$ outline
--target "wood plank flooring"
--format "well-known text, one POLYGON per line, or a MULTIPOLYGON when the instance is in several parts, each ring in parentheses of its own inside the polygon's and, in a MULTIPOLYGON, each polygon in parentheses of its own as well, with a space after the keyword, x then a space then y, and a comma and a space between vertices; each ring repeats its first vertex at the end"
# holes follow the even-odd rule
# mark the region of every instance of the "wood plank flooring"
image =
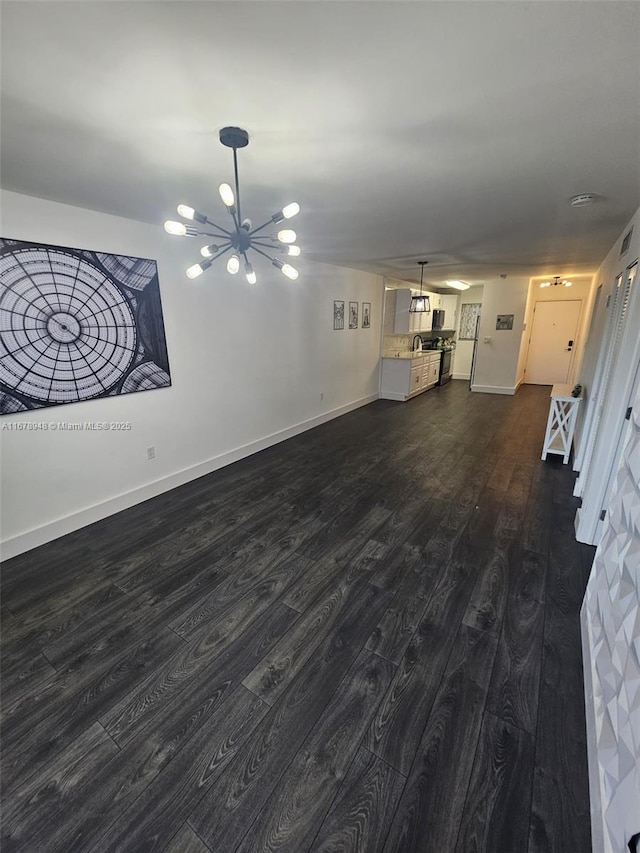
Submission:
POLYGON ((148 853, 537 853, 591 849, 579 613, 593 550, 573 540, 573 473, 557 459, 540 462, 550 389, 525 385, 515 397, 470 394, 465 383, 455 381, 404 404, 380 401, 6 563, 2 579, 2 853, 148 853))

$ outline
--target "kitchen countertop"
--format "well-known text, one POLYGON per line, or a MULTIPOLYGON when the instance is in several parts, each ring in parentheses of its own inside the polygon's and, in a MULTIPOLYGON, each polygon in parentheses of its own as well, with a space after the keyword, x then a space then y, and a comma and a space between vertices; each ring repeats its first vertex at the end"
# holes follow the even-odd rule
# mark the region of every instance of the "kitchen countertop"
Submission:
POLYGON ((381 357, 385 358, 412 360, 425 355, 435 354, 439 354, 444 350, 437 349, 432 350, 404 351, 392 351, 383 353, 381 357))

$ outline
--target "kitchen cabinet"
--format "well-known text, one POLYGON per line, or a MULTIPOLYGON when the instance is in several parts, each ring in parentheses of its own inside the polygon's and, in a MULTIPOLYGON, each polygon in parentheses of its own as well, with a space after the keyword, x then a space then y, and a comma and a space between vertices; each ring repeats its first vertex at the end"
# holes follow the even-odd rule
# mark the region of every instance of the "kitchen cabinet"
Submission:
POLYGON ((447 330, 453 330, 457 329, 458 314, 459 296, 457 295, 442 295, 440 298, 440 308, 445 311, 444 326, 447 330))
POLYGON ((424 390, 427 390, 438 383, 441 360, 442 353, 435 352, 430 354, 430 359, 427 361, 426 357, 423 374, 423 384, 424 390))
MULTIPOLYGON (((409 309, 413 290, 407 288, 398 289, 385 291, 385 309, 384 334, 414 334, 424 331, 430 331, 432 326, 432 313, 410 313, 409 309)), ((431 308, 438 307, 433 300, 438 295, 423 291, 430 299, 431 308)))
POLYGON ((393 400, 404 401, 418 394, 431 389, 437 384, 439 376, 441 352, 435 351, 428 351, 411 357, 399 358, 382 358, 380 398, 393 400))

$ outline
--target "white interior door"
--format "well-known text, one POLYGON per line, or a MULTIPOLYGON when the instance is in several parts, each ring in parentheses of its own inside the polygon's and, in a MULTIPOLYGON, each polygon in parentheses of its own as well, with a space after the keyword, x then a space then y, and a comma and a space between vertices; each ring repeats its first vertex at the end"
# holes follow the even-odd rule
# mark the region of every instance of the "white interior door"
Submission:
POLYGON ((576 514, 576 538, 581 542, 597 545, 603 528, 601 511, 606 509, 605 500, 612 470, 617 470, 622 443, 621 434, 628 425, 624 415, 628 406, 633 405, 633 389, 636 382, 636 371, 640 370, 640 337, 636 331, 640 326, 640 295, 634 287, 638 266, 637 262, 628 268, 624 282, 622 275, 618 276, 613 294, 607 346, 598 368, 602 373, 599 395, 592 401, 595 411, 588 438, 588 445, 579 478, 582 503, 576 514))
POLYGON ((550 385, 567 382, 572 362, 582 304, 581 300, 539 301, 535 305, 525 373, 525 383, 530 384, 550 385))

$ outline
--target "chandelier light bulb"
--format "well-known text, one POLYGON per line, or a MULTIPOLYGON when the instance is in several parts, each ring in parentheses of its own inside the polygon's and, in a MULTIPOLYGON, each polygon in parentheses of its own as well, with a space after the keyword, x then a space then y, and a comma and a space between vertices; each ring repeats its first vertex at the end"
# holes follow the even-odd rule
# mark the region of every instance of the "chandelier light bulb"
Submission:
POLYGON ((246 279, 249 284, 255 284, 257 280, 256 275, 253 269, 251 264, 247 262, 245 265, 245 269, 246 279))
POLYGON ((299 246, 293 245, 289 245, 288 248, 288 255, 291 256, 300 256, 301 252, 301 250, 299 246))
POLYGON ((220 196, 224 205, 229 208, 233 207, 235 203, 235 197, 232 189, 230 185, 226 183, 222 183, 219 187, 220 196))
POLYGON ((240 261, 238 256, 234 253, 229 259, 227 263, 227 271, 231 274, 237 274, 239 270, 240 266, 240 261))
POLYGON ((171 220, 167 220, 164 224, 164 230, 169 234, 179 236, 185 236, 187 233, 187 227, 183 223, 171 220))
POLYGON ((201 255, 206 258, 211 257, 218 252, 219 248, 217 245, 212 244, 203 246, 200 250, 201 255))
POLYGON ((177 208, 178 214, 184 218, 196 221, 203 224, 207 222, 206 216, 196 210, 192 207, 181 203, 177 208))
POLYGON ((294 243, 296 239, 296 234, 294 230, 285 229, 278 232, 277 237, 280 242, 287 244, 294 243))
POLYGON ((281 270, 283 274, 292 280, 297 279, 299 274, 297 269, 286 263, 282 266, 281 270))
POLYGON ((194 279, 201 275, 204 271, 203 266, 198 263, 193 265, 186 270, 186 274, 190 279, 194 279))
POLYGON ((282 212, 284 218, 289 219, 298 214, 300 210, 300 206, 297 202, 293 202, 283 207, 282 212))
POLYGON ((565 287, 570 287, 572 286, 572 282, 567 280, 565 280, 562 282, 565 287))

